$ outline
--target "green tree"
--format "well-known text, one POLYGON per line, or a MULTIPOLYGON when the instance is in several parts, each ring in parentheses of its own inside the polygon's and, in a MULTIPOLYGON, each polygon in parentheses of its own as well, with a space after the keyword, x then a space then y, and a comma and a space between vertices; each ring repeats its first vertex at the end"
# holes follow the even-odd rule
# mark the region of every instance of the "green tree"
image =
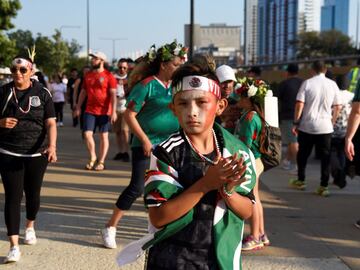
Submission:
POLYGON ((27 30, 26 31, 22 30, 17 30, 17 31, 10 33, 8 33, 8 38, 13 41, 15 42, 15 46, 18 53, 25 53, 27 50, 27 48, 32 48, 30 47, 34 45, 34 39, 32 35, 31 31, 27 30))
POLYGON ((327 31, 324 31, 320 33, 315 31, 311 32, 303 32, 299 34, 296 42, 297 52, 297 59, 310 59, 318 57, 326 57, 333 56, 348 55, 355 54, 356 50, 351 42, 351 39, 346 35, 339 31, 335 30, 331 30, 327 31))
POLYGON ((11 19, 17 15, 17 11, 21 9, 21 5, 19 0, 0 0, 0 30, 8 30, 13 28, 15 26, 11 23, 11 19))
POLYGON ((16 51, 14 42, 8 39, 8 37, 3 34, 3 30, 8 30, 14 27, 12 23, 11 24, 11 19, 17 15, 17 11, 21 8, 20 0, 0 0, 0 66, 6 66, 10 64, 13 56, 16 51))

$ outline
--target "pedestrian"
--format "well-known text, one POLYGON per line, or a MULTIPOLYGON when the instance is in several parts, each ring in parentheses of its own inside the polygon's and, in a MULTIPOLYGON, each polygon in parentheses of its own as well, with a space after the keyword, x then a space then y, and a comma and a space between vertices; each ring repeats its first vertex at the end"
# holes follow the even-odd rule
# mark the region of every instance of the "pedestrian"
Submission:
POLYGON ((278 90, 278 95, 280 106, 280 125, 282 137, 282 142, 287 145, 285 157, 282 164, 282 168, 286 170, 297 171, 296 163, 296 159, 298 148, 297 136, 292 133, 293 121, 295 111, 296 97, 301 85, 303 81, 302 79, 298 77, 298 73, 299 69, 297 64, 289 64, 287 68, 287 78, 280 83, 278 90))
POLYGON ((0 88, 0 171, 5 193, 5 205, 4 214, 10 246, 10 250, 5 259, 5 263, 14 262, 20 260, 19 233, 21 209, 21 202, 24 191, 25 195, 26 217, 24 243, 30 245, 36 244, 37 240, 34 228, 35 221, 40 205, 40 192, 44 174, 48 163, 57 161, 56 150, 56 138, 57 134, 54 107, 50 92, 41 84, 30 77, 34 74, 33 65, 33 58, 18 56, 13 59, 11 69, 13 81, 0 88))
POLYGON ((360 58, 358 58, 357 61, 356 66, 355 66, 352 68, 350 70, 346 75, 346 80, 348 87, 347 86, 348 91, 352 92, 354 93, 358 82, 360 78, 360 58))
POLYGON ((102 52, 90 53, 91 59, 91 65, 93 70, 85 75, 76 109, 76 116, 80 116, 81 107, 86 97, 87 97, 86 107, 84 116, 83 131, 86 144, 90 157, 85 169, 90 170, 101 171, 105 169, 105 161, 109 147, 109 141, 108 134, 110 127, 110 123, 115 123, 117 118, 116 111, 116 81, 113 75, 103 67, 107 59, 106 55, 102 52), (98 156, 96 153, 94 136, 94 134, 97 127, 99 131, 100 141, 100 148, 98 156))
POLYGON ((330 172, 330 160, 331 138, 333 132, 333 128, 341 108, 341 100, 339 88, 335 82, 325 77, 327 69, 324 62, 320 61, 315 61, 312 66, 315 74, 313 77, 303 82, 297 94, 293 126, 293 132, 298 135, 299 150, 297 155, 298 179, 290 179, 289 184, 292 187, 301 190, 306 189, 305 175, 305 171, 308 158, 312 151, 314 145, 317 145, 320 153, 321 163, 321 180, 320 185, 315 192, 319 195, 325 197, 329 196, 328 184, 330 172))
MULTIPOLYGON (((333 178, 333 184, 337 185, 339 188, 343 188, 347 185, 346 178, 346 157, 344 149, 345 145, 345 138, 348 121, 349 116, 351 111, 351 103, 354 97, 354 93, 347 90, 342 90, 340 91, 341 105, 341 109, 335 123, 334 127, 334 131, 332 134, 331 143, 331 147, 330 162, 331 166, 330 170, 333 178)), ((339 88, 341 89, 341 87, 338 83, 339 88)))
POLYGON ((145 203, 149 212, 150 229, 154 227, 158 230, 154 239, 144 245, 150 247, 146 264, 146 269, 241 269, 241 245, 244 220, 251 216, 254 199, 252 192, 255 182, 254 159, 251 150, 219 125, 214 123, 216 116, 221 114, 226 106, 226 101, 221 98, 220 86, 215 73, 209 73, 209 69, 189 62, 175 72, 173 78, 173 100, 170 106, 179 121, 181 129, 156 147, 151 157, 151 166, 145 180, 145 203))
POLYGON ((91 71, 91 67, 89 66, 84 66, 82 69, 81 75, 75 81, 74 86, 74 90, 72 99, 73 101, 73 105, 72 105, 74 109, 73 112, 73 118, 74 118, 78 119, 80 130, 83 130, 83 120, 85 112, 87 100, 87 98, 85 98, 83 102, 81 107, 80 116, 77 116, 76 113, 76 107, 77 103, 79 100, 79 96, 82 88, 85 75, 90 71, 91 71))
POLYGON ((234 87, 236 80, 234 70, 230 66, 224 65, 220 65, 216 70, 216 75, 219 80, 221 89, 222 97, 226 99, 228 104, 224 112, 220 115, 221 125, 231 133, 233 133, 235 129, 236 121, 240 118, 240 113, 239 109, 237 105, 236 95, 234 95, 234 87))
POLYGON ((134 201, 142 194, 144 186, 144 178, 145 170, 149 168, 151 152, 156 145, 178 130, 179 126, 177 119, 170 110, 168 106, 171 101, 171 77, 174 72, 185 60, 187 49, 175 41, 172 43, 166 44, 156 50, 155 46, 151 47, 149 53, 143 58, 142 62, 138 63, 132 72, 129 86, 131 90, 129 97, 127 99, 127 108, 124 116, 134 136, 131 144, 132 160, 132 174, 130 183, 120 195, 114 207, 112 215, 108 221, 105 228, 101 230, 103 243, 106 248, 116 248, 116 227, 123 215, 125 210, 129 210, 134 201))
POLYGON ((261 160, 263 143, 265 139, 264 100, 268 87, 264 81, 246 76, 238 81, 239 84, 235 91, 239 97, 238 106, 242 109, 241 116, 236 126, 234 134, 239 139, 251 150, 254 155, 255 160, 256 182, 254 189, 254 194, 256 202, 253 206, 253 213, 250 219, 250 234, 244 239, 243 243, 242 250, 246 251, 257 250, 269 245, 270 245, 270 241, 265 231, 264 213, 259 191, 259 183, 261 174, 264 170, 264 166, 261 160))
POLYGON ((126 98, 129 94, 128 87, 128 66, 127 59, 121 57, 117 64, 118 69, 116 73, 115 72, 115 77, 117 81, 117 90, 116 94, 117 98, 117 119, 114 125, 114 130, 117 144, 119 152, 115 155, 114 160, 121 160, 125 162, 129 162, 130 157, 129 156, 129 146, 130 132, 129 127, 124 118, 124 113, 126 109, 126 98))
MULTIPOLYGON (((360 81, 358 81, 353 100, 351 112, 348 121, 347 129, 345 139, 345 153, 348 159, 355 162, 355 167, 360 168, 360 157, 359 159, 360 151, 360 131, 359 127, 360 123, 360 81)), ((360 229, 360 216, 359 219, 355 222, 355 226, 360 229)))
POLYGON ((63 110, 65 102, 65 96, 67 89, 66 85, 62 82, 62 77, 58 74, 54 74, 52 77, 52 82, 50 85, 50 91, 51 91, 54 104, 55 108, 55 111, 57 126, 63 127, 64 126, 63 121, 63 110))
MULTIPOLYGON (((73 98, 74 98, 74 93, 75 83, 78 78, 78 71, 76 68, 72 68, 70 72, 70 78, 68 79, 67 86, 67 91, 66 95, 67 97, 67 101, 70 105, 70 108, 73 113, 75 109, 74 102, 76 106, 76 104, 73 98)), ((77 126, 78 122, 78 118, 73 115, 75 114, 72 114, 72 126, 75 127, 77 126)))

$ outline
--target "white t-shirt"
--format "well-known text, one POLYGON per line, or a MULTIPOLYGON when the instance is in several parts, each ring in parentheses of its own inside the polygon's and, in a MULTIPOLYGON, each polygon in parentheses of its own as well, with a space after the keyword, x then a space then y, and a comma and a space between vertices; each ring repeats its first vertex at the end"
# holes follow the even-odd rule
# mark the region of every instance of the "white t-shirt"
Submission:
POLYGON ((52 83, 51 86, 52 95, 53 99, 53 102, 64 102, 65 100, 65 94, 67 90, 67 86, 63 83, 58 83, 60 84, 54 83, 52 83))
POLYGON ((342 104, 339 88, 335 82, 325 77, 323 72, 303 82, 298 92, 296 100, 304 103, 304 106, 298 130, 311 134, 328 134, 333 132, 332 117, 332 106, 342 104))

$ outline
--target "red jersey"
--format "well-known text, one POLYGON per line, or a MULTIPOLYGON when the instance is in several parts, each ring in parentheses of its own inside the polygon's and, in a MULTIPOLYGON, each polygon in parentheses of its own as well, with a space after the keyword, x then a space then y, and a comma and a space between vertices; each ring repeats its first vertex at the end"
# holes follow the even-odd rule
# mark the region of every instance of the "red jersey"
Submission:
POLYGON ((86 91, 87 95, 87 101, 86 108, 85 112, 90 113, 96 115, 111 115, 112 113, 111 98, 111 94, 110 89, 116 89, 117 85, 117 81, 109 71, 105 70, 99 73, 95 71, 88 72, 85 76, 83 87, 86 91))

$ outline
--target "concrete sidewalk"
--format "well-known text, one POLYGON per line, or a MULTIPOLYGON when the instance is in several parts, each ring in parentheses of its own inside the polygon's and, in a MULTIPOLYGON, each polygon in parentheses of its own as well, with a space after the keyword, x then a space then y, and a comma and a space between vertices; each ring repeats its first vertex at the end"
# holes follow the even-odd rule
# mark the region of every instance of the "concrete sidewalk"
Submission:
MULTIPOLYGON (((115 258, 122 246, 139 238, 147 232, 147 215, 144 210, 142 198, 137 201, 119 224, 117 236, 119 247, 115 250, 104 249, 101 245, 99 232, 111 214, 111 210, 120 192, 126 187, 130 177, 130 164, 111 160, 116 151, 113 135, 111 135, 111 148, 106 165, 107 169, 103 172, 87 171, 83 169, 87 159, 87 154, 78 129, 69 127, 69 119, 67 116, 66 126, 59 129, 58 150, 59 162, 48 167, 42 191, 42 203, 36 227, 39 240, 36 246, 21 246, 22 258, 19 263, 8 265, 0 265, 0 269, 118 269, 115 258)), ((301 270, 360 270, 360 230, 353 226, 354 221, 360 217, 360 177, 348 181, 348 186, 342 191, 330 185, 331 195, 328 199, 312 194, 319 183, 319 163, 311 159, 308 169, 308 190, 303 192, 289 189, 287 183, 290 175, 280 169, 273 169, 263 175, 261 188, 265 215, 266 229, 272 245, 260 251, 243 253, 243 269, 278 270, 282 269, 301 270)), ((9 251, 2 211, 0 217, 0 262, 9 251)), ((137 264, 121 268, 126 270, 142 269, 141 259, 137 264)), ((4 195, 2 185, 0 191, 0 210, 4 208, 4 195)))

